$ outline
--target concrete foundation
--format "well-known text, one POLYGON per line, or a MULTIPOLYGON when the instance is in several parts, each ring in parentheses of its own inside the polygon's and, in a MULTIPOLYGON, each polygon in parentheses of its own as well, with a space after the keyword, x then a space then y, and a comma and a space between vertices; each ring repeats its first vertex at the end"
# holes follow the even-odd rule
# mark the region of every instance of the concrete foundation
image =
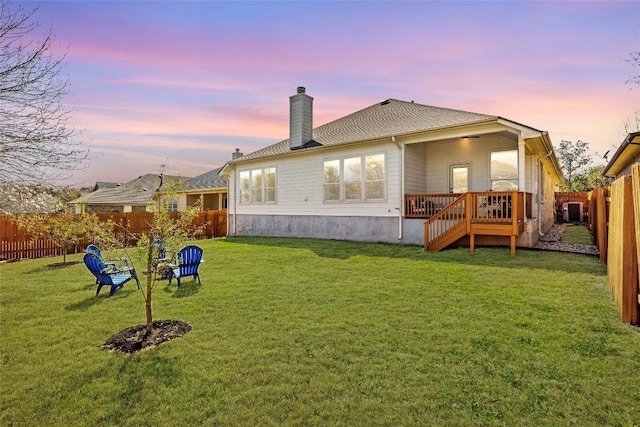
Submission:
MULTIPOLYGON (((370 242, 381 242, 399 244, 424 246, 424 219, 402 218, 402 238, 400 232, 398 217, 341 217, 319 216, 265 215, 229 215, 229 236, 261 236, 314 238, 370 242)), ((525 232, 517 238, 517 247, 533 247, 538 239, 537 220, 529 219, 525 225, 525 232)), ((476 246, 509 246, 509 237, 491 236, 476 236, 476 246)), ((468 240, 459 242, 464 246, 469 246, 468 240)))

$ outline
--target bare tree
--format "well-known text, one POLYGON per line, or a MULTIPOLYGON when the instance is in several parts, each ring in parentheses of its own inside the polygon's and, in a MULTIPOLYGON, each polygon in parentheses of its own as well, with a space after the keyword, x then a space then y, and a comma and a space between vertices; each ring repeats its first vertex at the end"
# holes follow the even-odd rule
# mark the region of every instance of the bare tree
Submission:
POLYGON ((628 63, 630 63, 634 71, 631 74, 625 84, 640 86, 640 51, 635 51, 637 52, 632 52, 627 60, 628 63))
POLYGON ((79 169, 89 153, 79 142, 75 142, 76 130, 67 124, 71 111, 62 102, 62 98, 69 93, 69 81, 61 73, 64 56, 57 58, 52 54, 52 30, 46 31, 42 39, 36 40, 35 32, 41 25, 33 19, 37 9, 26 11, 19 5, 14 5, 5 0, 0 0, 0 182, 41 182, 65 178, 71 171, 79 169))
MULTIPOLYGON (((633 71, 627 80, 625 84, 632 86, 628 89, 633 90, 635 85, 636 88, 640 88, 640 51, 631 52, 629 59, 626 60, 631 66, 633 71)), ((623 124, 625 132, 625 135, 629 133, 639 131, 640 129, 640 110, 635 110, 633 119, 628 117, 624 120, 623 124)))

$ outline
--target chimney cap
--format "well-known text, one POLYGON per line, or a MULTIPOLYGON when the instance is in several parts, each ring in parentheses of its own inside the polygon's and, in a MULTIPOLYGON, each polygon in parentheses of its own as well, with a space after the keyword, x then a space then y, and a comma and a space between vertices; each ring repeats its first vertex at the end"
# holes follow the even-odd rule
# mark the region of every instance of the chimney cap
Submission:
POLYGON ((301 86, 297 87, 297 93, 299 94, 304 93, 306 92, 306 88, 301 86))

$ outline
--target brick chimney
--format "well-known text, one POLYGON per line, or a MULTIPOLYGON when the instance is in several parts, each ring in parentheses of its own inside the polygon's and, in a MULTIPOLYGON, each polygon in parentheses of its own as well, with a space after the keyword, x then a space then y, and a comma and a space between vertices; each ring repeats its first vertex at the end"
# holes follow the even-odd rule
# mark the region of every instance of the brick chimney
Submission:
POLYGON ((312 140, 312 128, 313 98, 305 93, 305 87, 297 87, 297 94, 290 97, 290 149, 294 150, 302 147, 307 143, 312 140))

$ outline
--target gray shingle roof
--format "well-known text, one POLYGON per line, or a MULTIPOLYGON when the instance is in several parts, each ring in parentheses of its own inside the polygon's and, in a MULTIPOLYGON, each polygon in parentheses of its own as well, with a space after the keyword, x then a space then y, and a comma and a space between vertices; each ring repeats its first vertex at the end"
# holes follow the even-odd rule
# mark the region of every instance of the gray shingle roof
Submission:
MULTIPOLYGON (((313 140, 325 146, 337 145, 395 135, 399 135, 471 123, 500 118, 495 116, 445 108, 431 106, 393 99, 389 99, 313 129, 313 140)), ((244 156, 239 160, 245 160, 286 153, 290 152, 289 139, 287 139, 244 156)))
POLYGON ((219 176, 219 174, 223 167, 218 168, 195 177, 189 180, 187 190, 215 189, 220 188, 227 188, 227 181, 219 176))
MULTIPOLYGON (((156 174, 145 174, 131 181, 114 188, 103 188, 87 194, 70 203, 99 204, 120 205, 145 206, 153 200, 153 195, 160 184, 160 177, 156 174)), ((188 180, 190 178, 164 175, 164 185, 188 180)))
POLYGON ((93 191, 99 190, 100 189, 111 188, 115 188, 119 186, 120 185, 119 183, 111 182, 96 182, 94 186, 93 191))

